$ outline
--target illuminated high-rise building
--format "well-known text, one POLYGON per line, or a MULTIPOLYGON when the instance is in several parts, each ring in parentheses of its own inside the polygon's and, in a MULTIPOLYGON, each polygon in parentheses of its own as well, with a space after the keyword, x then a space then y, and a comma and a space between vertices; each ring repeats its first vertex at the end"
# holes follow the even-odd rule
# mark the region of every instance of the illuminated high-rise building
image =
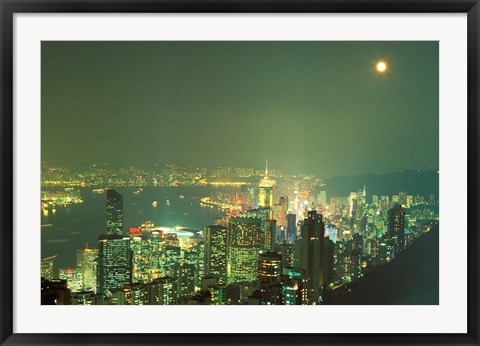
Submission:
POLYGON ((388 211, 388 237, 392 242, 394 246, 396 252, 402 251, 405 247, 405 210, 400 204, 396 204, 388 211))
POLYGON ((107 234, 117 234, 121 235, 123 232, 123 196, 116 191, 112 189, 107 191, 106 208, 106 215, 107 219, 106 224, 106 230, 107 234))
POLYGON ((88 291, 96 291, 96 272, 98 252, 97 249, 92 248, 88 248, 88 244, 84 249, 77 250, 77 266, 81 271, 83 275, 83 290, 88 291))
POLYGON ((282 273, 282 257, 280 254, 273 252, 267 252, 259 255, 258 268, 258 279, 261 285, 271 285, 276 283, 282 273))
POLYGON ((227 228, 219 225, 212 225, 204 227, 204 243, 205 241, 204 259, 205 275, 218 277, 221 281, 225 282, 227 277, 227 228))
POLYGON ((258 268, 258 289, 253 292, 248 298, 248 304, 261 305, 280 305, 283 303, 282 292, 282 283, 280 279, 282 272, 282 256, 274 252, 267 252, 259 255, 258 268))
POLYGON ((268 163, 267 163, 264 175, 260 181, 259 184, 259 206, 265 208, 272 208, 273 206, 273 187, 275 186, 276 182, 273 180, 269 178, 268 173, 268 163))
POLYGON ((317 211, 313 210, 308 212, 308 215, 301 228, 300 255, 300 266, 305 270, 306 280, 306 285, 308 292, 308 297, 309 303, 317 303, 320 295, 323 284, 322 277, 322 255, 324 240, 324 236, 325 226, 321 214, 317 214, 317 211))
POLYGON ((358 234, 357 234, 353 236, 353 248, 349 257, 348 265, 348 269, 349 275, 352 280, 356 280, 362 276, 362 248, 356 247, 355 245, 356 241, 355 238, 362 235, 358 234))
POLYGON ((164 266, 166 274, 170 276, 175 277, 175 267, 179 262, 181 251, 180 247, 178 246, 167 245, 166 247, 165 245, 165 259, 164 266))
POLYGON ((60 268, 59 271, 59 279, 68 281, 67 282, 67 286, 70 290, 72 292, 78 292, 83 290, 83 271, 79 268, 60 268))
MULTIPOLYGON (((205 243, 206 242, 202 241, 196 244, 196 249, 195 253, 196 257, 195 264, 196 265, 195 272, 195 286, 197 287, 201 287, 202 285, 202 279, 205 275, 205 243)), ((225 268, 226 268, 226 258, 225 260, 225 268)), ((225 269, 225 273, 226 273, 226 269, 225 269)))
POLYGON ((275 245, 277 225, 276 220, 268 219, 264 224, 265 231, 264 236, 264 247, 265 251, 273 251, 275 245))
POLYGON ((258 258, 261 247, 263 246, 261 233, 262 225, 262 219, 253 217, 231 217, 229 225, 228 269, 228 283, 247 282, 252 282, 257 280, 257 276, 258 258))
POLYGON ((98 259, 97 272, 97 292, 106 295, 108 289, 124 288, 123 286, 132 282, 132 254, 130 248, 130 237, 113 234, 101 235, 99 238, 98 259))
POLYGON ((325 232, 324 237, 323 246, 321 256, 321 277, 320 281, 322 282, 323 287, 327 287, 334 282, 334 268, 335 246, 335 242, 331 240, 329 236, 325 232))
POLYGON ((181 261, 181 263, 177 266, 176 270, 177 274, 178 293, 179 297, 187 297, 192 296, 195 292, 195 264, 189 263, 185 261, 181 261))
POLYGON ((366 188, 364 185, 363 189, 361 189, 356 192, 352 192, 351 191, 349 200, 350 206, 349 215, 350 217, 354 217, 354 210, 356 205, 358 211, 358 206, 362 206, 365 205, 366 201, 366 188))
POLYGON ((132 254, 132 282, 142 281, 146 279, 145 271, 144 269, 145 263, 143 254, 144 248, 142 239, 142 235, 136 235, 130 234, 130 247, 132 254))
POLYGON ((150 235, 151 235, 149 246, 148 262, 149 278, 153 280, 165 275, 164 270, 164 259, 162 258, 163 252, 163 246, 164 248, 163 239, 159 231, 151 231, 150 235))
POLYGON ((287 221, 286 217, 288 210, 288 198, 287 196, 284 196, 280 197, 279 202, 274 204, 273 209, 273 219, 277 220, 277 225, 280 226, 287 227, 287 221))
POLYGON ((296 240, 296 214, 287 214, 287 220, 286 241, 290 243, 296 240))

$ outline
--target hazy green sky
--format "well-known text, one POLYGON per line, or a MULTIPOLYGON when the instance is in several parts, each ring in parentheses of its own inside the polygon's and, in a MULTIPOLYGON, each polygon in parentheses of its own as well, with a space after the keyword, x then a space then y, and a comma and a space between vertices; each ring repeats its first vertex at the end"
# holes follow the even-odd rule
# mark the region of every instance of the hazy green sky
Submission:
POLYGON ((42 42, 42 159, 69 166, 84 161, 108 162, 116 166, 174 163, 184 166, 241 166, 261 168, 267 158, 271 167, 301 173, 313 173, 325 176, 391 172, 406 169, 438 168, 438 110, 438 42, 42 42), (387 61, 388 71, 381 75, 374 69, 378 60, 387 61))

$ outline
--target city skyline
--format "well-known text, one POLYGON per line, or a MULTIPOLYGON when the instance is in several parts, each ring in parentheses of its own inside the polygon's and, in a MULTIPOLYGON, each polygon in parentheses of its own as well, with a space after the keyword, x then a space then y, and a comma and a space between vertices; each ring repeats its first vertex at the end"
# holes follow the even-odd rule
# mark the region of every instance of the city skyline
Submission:
MULTIPOLYGON (((54 167, 67 170, 73 172, 79 172, 86 171, 93 168, 103 169, 109 171, 118 171, 130 169, 136 169, 148 172, 159 171, 164 170, 170 167, 175 167, 178 169, 187 171, 204 170, 212 171, 228 169, 239 170, 248 170, 253 172, 251 176, 261 176, 264 170, 264 166, 257 165, 254 167, 244 167, 237 165, 226 166, 221 164, 212 166, 190 165, 178 165, 173 162, 156 163, 152 163, 140 165, 134 165, 125 163, 122 165, 112 165, 108 162, 94 161, 87 162, 87 160, 70 164, 61 164, 56 161, 42 161, 42 164, 50 167, 54 167)), ((411 171, 439 171, 438 167, 434 166, 430 166, 421 169, 416 167, 383 172, 373 172, 369 171, 364 173, 352 174, 348 172, 331 176, 321 176, 325 178, 356 177, 361 176, 376 175, 380 176, 411 171)), ((309 171, 305 172, 296 172, 291 169, 278 167, 275 167, 271 170, 275 173, 272 175, 301 176, 317 176, 319 175, 309 171)), ((268 159, 263 161, 264 165, 268 159)))
MULTIPOLYGON (((56 210, 72 220, 85 213, 83 197, 100 194, 104 195, 102 226, 89 227, 97 234, 98 247, 85 244, 85 248, 72 250, 68 256, 76 254, 76 266, 56 268, 57 255, 51 255, 41 260, 42 304, 105 305, 300 305, 341 304, 345 301, 357 301, 350 287, 367 287, 384 266, 402 266, 403 258, 413 255, 409 247, 418 248, 424 241, 428 244, 438 231, 438 199, 433 195, 424 196, 403 191, 393 195, 372 195, 368 199, 365 185, 346 196, 329 196, 323 178, 305 179, 301 177, 270 177, 267 167, 256 184, 236 183, 211 190, 208 198, 193 197, 206 193, 197 177, 187 187, 191 190, 181 190, 173 176, 166 185, 147 186, 134 175, 133 185, 120 187, 121 195, 116 188, 105 187, 105 182, 93 180, 94 186, 67 187, 72 184, 59 179, 54 189, 42 191, 42 220, 59 221, 56 210), (217 217, 198 229, 180 226, 168 227, 157 225, 139 208, 141 226, 124 220, 125 212, 130 213, 149 200, 150 196, 161 197, 169 187, 179 191, 178 201, 193 205, 199 202, 200 208, 218 209, 217 217)), ((426 294, 420 291, 399 304, 405 304, 412 299, 427 304, 438 304, 438 284, 433 271, 426 294)), ((165 210, 159 214, 161 220, 169 213, 184 209, 165 196, 165 210)), ((41 227, 50 232, 72 232, 65 228, 44 223, 41 227)), ((363 297, 359 302, 364 305, 375 300, 371 297, 363 297)), ((154 200, 150 207, 155 211, 160 203, 154 200)), ((63 180, 63 171, 53 170, 63 180)), ((398 274, 404 275, 411 270, 404 270, 398 274)), ((220 186, 228 184, 224 177, 220 186)))
POLYGON ((439 185, 438 42, 372 42, 261 41, 173 42, 42 42, 42 144, 40 213, 41 253, 40 263, 41 303, 47 305, 287 305, 394 304, 439 305, 439 185))
POLYGON ((240 166, 255 167, 266 159, 278 167, 295 167, 299 174, 309 173, 327 177, 349 174, 382 173, 411 169, 438 169, 438 42, 42 42, 42 159, 68 165, 84 161, 107 162, 113 166, 138 165, 172 162, 181 166, 240 166), (386 61, 388 69, 379 74, 375 67, 379 60, 386 61), (265 136, 272 136, 271 145, 262 145, 265 136))

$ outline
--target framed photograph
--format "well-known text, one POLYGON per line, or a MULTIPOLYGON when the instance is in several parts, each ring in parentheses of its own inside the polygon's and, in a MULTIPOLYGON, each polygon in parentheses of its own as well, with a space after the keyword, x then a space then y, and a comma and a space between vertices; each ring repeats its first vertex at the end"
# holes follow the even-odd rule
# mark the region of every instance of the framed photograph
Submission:
POLYGON ((124 345, 217 344, 419 344, 478 345, 478 194, 479 1, 372 1, 249 2, 245 1, 53 2, 2 1, 1 76, 2 83, 1 170, 1 345, 120 344, 124 345))

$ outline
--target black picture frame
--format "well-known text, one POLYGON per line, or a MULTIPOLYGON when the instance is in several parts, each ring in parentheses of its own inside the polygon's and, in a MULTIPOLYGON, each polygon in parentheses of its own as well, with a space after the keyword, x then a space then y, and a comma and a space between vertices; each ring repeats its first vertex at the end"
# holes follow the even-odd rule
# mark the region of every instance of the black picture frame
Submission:
POLYGON ((409 0, 396 1, 376 0, 363 1, 347 0, 231 0, 186 0, 119 0, 87 0, 77 1, 55 0, 0 0, 1 12, 1 122, 0 132, 1 146, 0 196, 1 216, 0 244, 1 250, 0 339, 3 345, 115 345, 153 345, 236 344, 266 345, 281 344, 326 344, 339 345, 372 344, 421 345, 429 344, 454 345, 478 345, 479 309, 479 204, 479 121, 479 27, 480 5, 478 0, 409 0), (23 334, 13 333, 13 205, 13 182, 15 178, 13 166, 13 16, 17 13, 96 13, 141 13, 145 12, 182 13, 246 13, 250 12, 265 13, 291 13, 310 12, 339 13, 433 13, 452 12, 468 14, 468 195, 468 332, 464 334, 23 334))

